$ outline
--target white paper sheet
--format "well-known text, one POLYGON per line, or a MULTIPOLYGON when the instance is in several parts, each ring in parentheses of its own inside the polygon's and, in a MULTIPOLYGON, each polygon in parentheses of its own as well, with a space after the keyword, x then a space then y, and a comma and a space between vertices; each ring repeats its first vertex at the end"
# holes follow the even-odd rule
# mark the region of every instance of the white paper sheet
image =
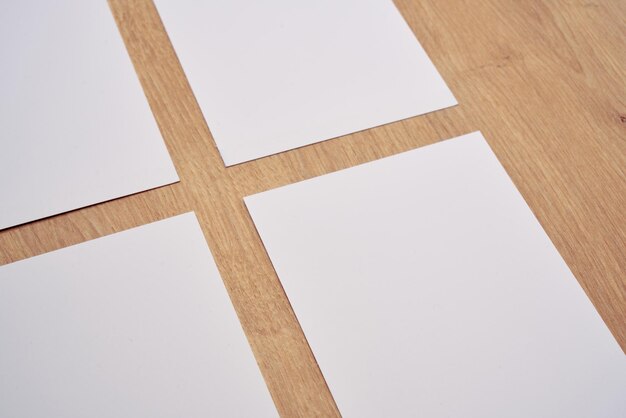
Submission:
POLYGON ((0 128, 0 229, 179 181, 106 1, 59 0, 19 0, 0 3, 0 128))
POLYGON ((272 0, 266 1, 244 0, 157 0, 156 5, 225 163, 232 165, 455 105, 456 101, 423 49, 391 0, 272 0))
POLYGON ((620 418, 626 416, 626 357, 479 132, 440 143, 246 198, 246 204, 339 408, 344 417, 515 417, 620 418))
POLYGON ((0 416, 13 418, 64 417, 131 417, 135 418, 182 417, 259 417, 278 416, 194 214, 182 215, 11 264, 0 267, 0 416))

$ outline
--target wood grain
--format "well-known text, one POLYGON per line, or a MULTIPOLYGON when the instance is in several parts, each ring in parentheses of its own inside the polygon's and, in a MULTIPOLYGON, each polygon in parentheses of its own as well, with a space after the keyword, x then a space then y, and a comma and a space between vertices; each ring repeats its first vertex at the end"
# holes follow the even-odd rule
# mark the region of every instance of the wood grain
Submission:
POLYGON ((475 130, 481 130, 622 347, 626 349, 626 23, 626 1, 604 0, 503 0, 395 1, 460 102, 459 106, 228 168, 224 166, 151 0, 110 0, 110 4, 180 177, 180 183, 0 231, 0 264, 4 264, 192 210, 196 212, 281 416, 337 416, 338 412, 245 207, 241 197, 411 149, 475 130))

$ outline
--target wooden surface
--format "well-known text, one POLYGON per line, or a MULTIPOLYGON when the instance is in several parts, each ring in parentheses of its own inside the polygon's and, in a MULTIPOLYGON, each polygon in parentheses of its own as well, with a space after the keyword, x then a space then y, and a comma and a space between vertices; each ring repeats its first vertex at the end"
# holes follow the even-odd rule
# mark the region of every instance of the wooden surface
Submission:
POLYGON ((196 212, 281 416, 332 416, 338 413, 245 207, 241 197, 365 162, 480 129, 623 348, 626 344, 626 0, 544 0, 419 1, 397 0, 398 6, 459 101, 459 106, 232 167, 225 168, 155 9, 150 0, 111 0, 111 6, 181 179, 180 183, 9 229, 0 232, 0 264, 4 264, 192 210, 196 212))

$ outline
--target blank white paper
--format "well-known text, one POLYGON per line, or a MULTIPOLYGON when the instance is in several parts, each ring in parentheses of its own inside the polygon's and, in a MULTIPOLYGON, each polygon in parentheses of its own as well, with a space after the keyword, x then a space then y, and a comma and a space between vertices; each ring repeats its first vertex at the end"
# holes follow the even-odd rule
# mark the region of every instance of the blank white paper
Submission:
POLYGON ((251 160, 455 105, 456 100, 391 0, 264 0, 156 0, 157 8, 224 161, 227 166, 251 160))
POLYGON ((626 416, 626 357, 480 133, 475 133, 248 197, 245 202, 341 413, 346 417, 464 417, 487 418, 515 417, 620 418, 626 416))
POLYGON ((199 417, 263 417, 278 416, 194 214, 188 213, 164 220, 0 267, 0 416, 13 418, 76 417, 190 418, 199 417))
POLYGON ((59 0, 22 0, 0 2, 0 119, 0 229, 5 228, 179 181, 177 175, 106 1, 59 0))

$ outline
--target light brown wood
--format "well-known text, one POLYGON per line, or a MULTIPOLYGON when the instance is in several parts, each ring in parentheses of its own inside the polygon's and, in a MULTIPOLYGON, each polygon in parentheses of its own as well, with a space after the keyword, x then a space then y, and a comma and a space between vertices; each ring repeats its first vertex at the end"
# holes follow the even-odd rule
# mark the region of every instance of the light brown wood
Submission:
POLYGON ((0 264, 4 264, 192 210, 196 212, 281 416, 336 416, 338 412, 241 199, 243 196, 387 156, 475 130, 481 130, 622 347, 626 349, 626 23, 626 0, 566 0, 396 1, 397 5, 461 104, 455 107, 247 163, 225 168, 151 0, 111 0, 111 6, 149 101, 181 179, 179 183, 5 230, 0 232, 0 264))

